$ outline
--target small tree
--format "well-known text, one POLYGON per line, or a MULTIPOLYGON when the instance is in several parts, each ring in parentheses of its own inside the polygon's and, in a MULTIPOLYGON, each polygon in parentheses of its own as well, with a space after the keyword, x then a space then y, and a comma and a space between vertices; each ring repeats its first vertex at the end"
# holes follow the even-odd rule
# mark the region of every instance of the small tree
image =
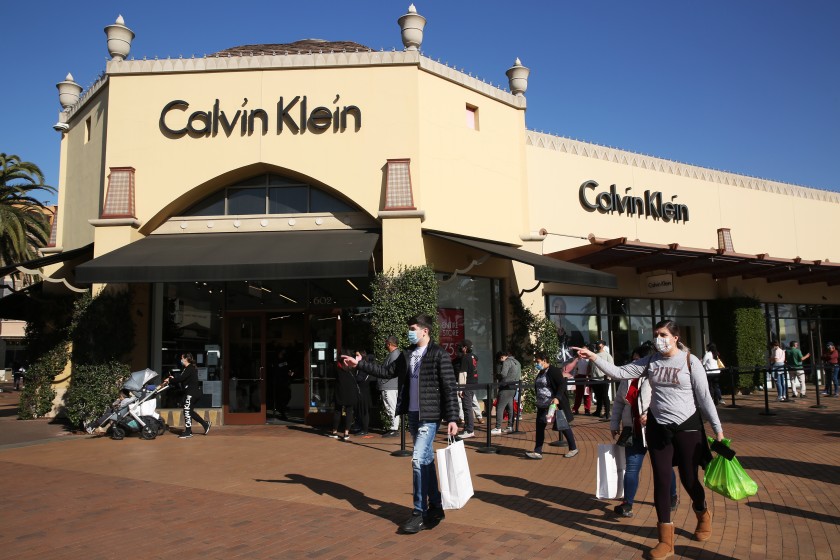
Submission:
POLYGON ((130 372, 129 367, 120 361, 132 350, 134 342, 134 326, 130 312, 130 294, 124 291, 114 292, 105 291, 94 298, 87 294, 76 303, 70 332, 73 345, 73 374, 65 399, 68 418, 76 425, 82 426, 102 412, 116 397, 120 387, 130 372))

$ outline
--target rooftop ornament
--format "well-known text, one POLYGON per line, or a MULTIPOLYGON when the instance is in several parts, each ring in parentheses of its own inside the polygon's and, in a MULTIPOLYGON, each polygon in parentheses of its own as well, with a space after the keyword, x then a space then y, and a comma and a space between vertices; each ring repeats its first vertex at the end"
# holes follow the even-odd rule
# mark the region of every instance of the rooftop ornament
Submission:
POLYGON ((399 18, 398 23, 401 28, 401 37, 406 51, 417 51, 422 43, 423 37, 423 32, 426 22, 426 18, 418 14, 414 5, 412 3, 408 8, 408 12, 399 18))
POLYGON ((528 67, 523 66, 519 58, 516 58, 514 65, 505 72, 509 80, 509 85, 511 93, 516 96, 523 97, 528 85, 528 78, 530 71, 528 67))
POLYGON ((74 78, 71 73, 68 73, 64 80, 56 84, 59 94, 59 102, 63 109, 67 110, 78 102, 83 88, 79 84, 74 81, 74 78))
POLYGON ((113 60, 120 61, 124 60, 129 55, 131 43, 136 35, 130 29, 126 27, 123 17, 119 15, 114 24, 105 27, 104 30, 107 37, 107 46, 113 60))

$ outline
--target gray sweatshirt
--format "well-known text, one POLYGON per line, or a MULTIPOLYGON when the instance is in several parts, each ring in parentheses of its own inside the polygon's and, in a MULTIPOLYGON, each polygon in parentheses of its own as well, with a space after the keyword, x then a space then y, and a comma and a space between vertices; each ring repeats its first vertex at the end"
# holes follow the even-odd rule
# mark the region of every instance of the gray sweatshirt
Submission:
MULTIPOLYGON (((656 353, 650 363, 648 374, 652 391, 650 409, 659 424, 680 424, 693 415, 697 408, 695 403, 699 404, 704 419, 709 422, 715 433, 722 432, 722 426, 709 391, 706 372, 698 358, 681 350, 675 356, 668 358, 656 353), (689 375, 687 355, 691 361, 691 370, 689 375)), ((649 358, 645 357, 629 364, 619 367, 600 358, 591 362, 609 377, 615 379, 631 379, 643 376, 649 358)))

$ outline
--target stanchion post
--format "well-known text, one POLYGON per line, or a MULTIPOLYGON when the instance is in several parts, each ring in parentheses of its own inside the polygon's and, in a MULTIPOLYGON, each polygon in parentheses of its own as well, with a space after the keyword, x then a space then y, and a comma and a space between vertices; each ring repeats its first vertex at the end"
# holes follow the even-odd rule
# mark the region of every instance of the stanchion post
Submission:
POLYGON ((520 379, 516 384, 515 396, 513 400, 512 409, 510 413, 513 417, 511 423, 512 427, 511 434, 517 434, 522 433, 519 429, 519 418, 521 411, 522 383, 520 379), (516 411, 513 410, 515 407, 516 411))
POLYGON ((727 407, 732 408, 740 408, 740 405, 736 405, 736 396, 737 386, 735 368, 724 368, 724 370, 728 369, 730 373, 731 382, 732 390, 732 403, 727 407))
POLYGON ((406 415, 401 415, 400 420, 400 449, 395 451, 391 453, 392 456, 399 457, 408 457, 413 455, 413 452, 406 450, 406 415))
MULTIPOLYGON (((769 399, 767 383, 767 376, 769 372, 769 368, 765 370, 763 379, 764 393, 765 408, 764 412, 760 412, 759 414, 768 416, 775 415, 775 413, 771 412, 769 408, 769 399)), ((761 368, 757 365, 755 369, 761 375, 761 368)))
POLYGON ((815 384, 816 404, 809 407, 819 409, 827 408, 826 405, 822 405, 820 399, 821 395, 820 380, 819 371, 820 373, 820 365, 815 368, 812 362, 812 369, 815 369, 814 374, 815 384))
MULTIPOLYGON (((494 384, 488 383, 486 386, 485 417, 487 421, 486 424, 486 446, 477 448, 476 451, 480 453, 498 453, 498 449, 492 446, 491 441, 491 434, 493 422, 492 409, 492 389, 494 384)), ((498 415, 498 410, 496 412, 498 415)))

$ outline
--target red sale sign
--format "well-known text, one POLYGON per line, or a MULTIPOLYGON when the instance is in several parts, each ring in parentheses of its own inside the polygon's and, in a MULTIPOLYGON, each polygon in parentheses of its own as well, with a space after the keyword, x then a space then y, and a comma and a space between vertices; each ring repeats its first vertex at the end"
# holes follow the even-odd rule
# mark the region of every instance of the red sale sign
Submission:
POLYGON ((455 358, 456 352, 457 344, 465 339, 464 320, 464 309, 442 308, 438 308, 438 323, 440 327, 439 343, 449 352, 451 358, 455 358))

